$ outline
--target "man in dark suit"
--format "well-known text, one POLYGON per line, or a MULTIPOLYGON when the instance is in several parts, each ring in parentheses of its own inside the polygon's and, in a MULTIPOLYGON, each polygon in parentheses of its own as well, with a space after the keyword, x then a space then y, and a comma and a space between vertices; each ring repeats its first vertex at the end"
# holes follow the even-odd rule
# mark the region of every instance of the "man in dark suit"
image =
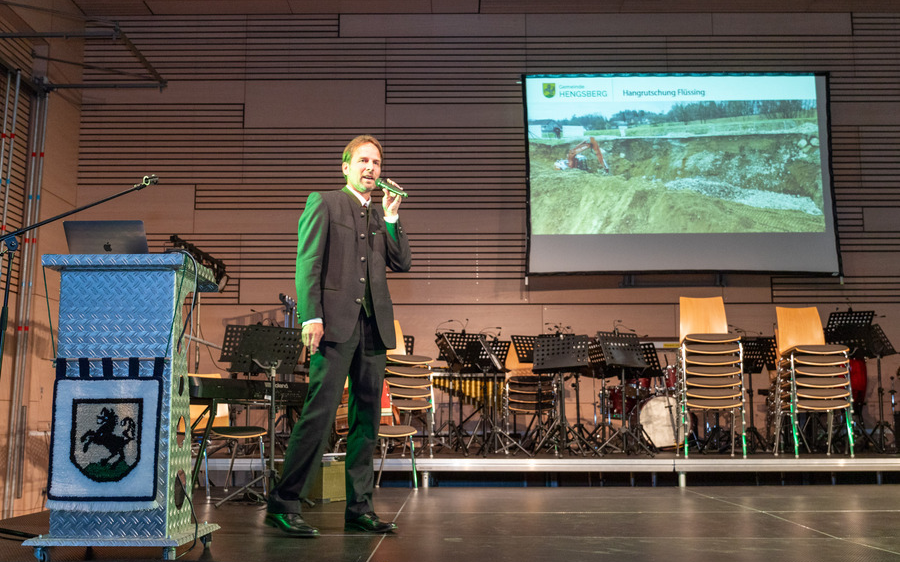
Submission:
POLYGON ((301 518, 301 503, 319 469, 346 380, 349 376, 349 431, 347 439, 345 529, 381 533, 397 529, 393 523, 380 520, 375 513, 372 498, 374 487, 373 457, 381 413, 381 400, 387 349, 396 347, 392 305, 385 270, 408 271, 412 262, 408 240, 399 221, 400 196, 384 190, 381 205, 369 206, 384 156, 380 143, 373 136, 363 135, 352 140, 343 152, 342 168, 347 183, 342 190, 310 194, 299 222, 296 284, 303 343, 311 355, 308 395, 300 419, 295 425, 287 447, 281 480, 271 489, 265 522, 293 536, 314 537, 319 532, 301 518))

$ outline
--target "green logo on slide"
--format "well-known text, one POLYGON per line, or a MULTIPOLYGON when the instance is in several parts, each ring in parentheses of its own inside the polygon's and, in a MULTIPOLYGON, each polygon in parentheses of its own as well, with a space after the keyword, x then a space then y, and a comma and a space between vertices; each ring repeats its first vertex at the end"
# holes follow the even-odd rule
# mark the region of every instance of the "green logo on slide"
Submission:
POLYGON ((556 93, 556 83, 543 83, 543 95, 547 98, 553 98, 556 93))

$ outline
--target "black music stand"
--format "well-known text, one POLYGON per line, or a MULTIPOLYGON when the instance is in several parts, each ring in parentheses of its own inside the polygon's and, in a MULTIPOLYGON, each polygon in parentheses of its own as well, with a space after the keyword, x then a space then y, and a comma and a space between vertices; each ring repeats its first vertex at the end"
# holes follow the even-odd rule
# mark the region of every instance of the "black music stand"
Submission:
MULTIPOLYGON (((605 428, 604 424, 598 424, 593 431, 588 431, 582 422, 580 394, 580 378, 583 373, 577 370, 572 373, 572 385, 575 392, 576 412, 577 422, 571 426, 571 431, 580 438, 577 442, 588 443, 591 451, 595 454, 600 454, 595 445, 595 438, 598 430, 603 431, 605 437, 605 428)), ((588 340, 588 369, 584 370, 585 375, 595 377, 599 373, 601 377, 601 393, 605 392, 606 379, 604 370, 605 362, 601 346, 593 337, 588 340)), ((654 359, 658 368, 659 364, 654 351, 654 359)), ((601 406, 601 412, 605 411, 601 406)), ((610 422, 609 427, 612 427, 610 422)))
POLYGON ((256 325, 242 326, 230 324, 227 328, 220 361, 231 361, 231 371, 242 372, 252 372, 256 366, 265 372, 270 382, 269 401, 269 466, 262 474, 215 504, 216 507, 236 496, 249 491, 258 482, 263 481, 264 491, 270 489, 276 473, 275 466, 276 383, 276 373, 291 374, 299 360, 302 350, 301 329, 256 325), (266 480, 270 484, 266 488, 266 480))
POLYGON ((553 373, 557 378, 557 398, 558 410, 556 418, 534 451, 540 450, 544 444, 555 436, 557 440, 557 456, 562 456, 562 450, 569 450, 568 439, 572 435, 572 441, 584 456, 584 446, 596 453, 595 447, 583 436, 575 432, 568 423, 565 412, 564 379, 565 373, 582 373, 590 370, 589 345, 589 338, 585 335, 560 334, 539 336, 535 339, 533 370, 535 374, 553 373))
MULTIPOLYGON (((511 335, 510 338, 515 349, 517 359, 521 363, 534 365, 534 352, 535 340, 539 336, 511 335)), ((544 425, 540 420, 539 414, 524 428, 524 433, 520 434, 519 443, 526 443, 530 440, 533 445, 541 441, 544 434, 544 425)), ((531 374, 537 379, 537 394, 538 399, 537 406, 537 412, 543 411, 543 385, 544 377, 531 370, 531 374)), ((551 384, 555 384, 555 374, 547 376, 551 384)), ((516 414, 514 414, 514 432, 518 432, 516 414)))
POLYGON ((651 456, 655 456, 655 447, 643 429, 638 419, 636 424, 634 418, 638 406, 637 401, 633 409, 628 411, 626 396, 627 379, 644 376, 650 366, 645 358, 645 352, 635 335, 626 335, 611 333, 598 332, 597 341, 601 346, 607 367, 619 369, 621 378, 620 383, 622 395, 622 423, 615 433, 600 446, 600 452, 617 440, 621 443, 621 450, 627 454, 634 452, 645 452, 651 456))
MULTIPOLYGON (((518 447, 524 452, 529 453, 505 431, 499 427, 499 419, 498 412, 500 408, 498 402, 500 385, 498 385, 498 377, 505 374, 508 370, 504 367, 511 341, 493 340, 489 343, 484 334, 478 334, 476 339, 468 344, 466 348, 466 364, 477 368, 481 371, 483 404, 481 420, 477 423, 482 426, 482 446, 480 452, 485 456, 490 452, 502 451, 507 455, 510 448, 514 446, 518 447), (488 387, 489 381, 493 390, 489 398, 488 387)), ((469 443, 479 431, 477 424, 469 443)))
MULTIPOLYGON (((874 353, 877 360, 877 372, 879 404, 879 421, 872 433, 879 432, 881 447, 883 451, 887 449, 885 442, 885 431, 890 429, 894 436, 896 449, 896 427, 891 428, 889 422, 885 421, 883 400, 884 390, 882 379, 881 361, 884 356, 891 355, 897 353, 884 333, 879 324, 873 324, 867 332, 866 344, 866 349, 874 353)), ((892 397, 892 410, 893 408, 893 395, 892 397)))
POLYGON ((755 425, 754 394, 752 378, 754 373, 761 373, 763 368, 768 366, 770 359, 774 370, 776 349, 774 337, 742 337, 741 342, 743 349, 743 370, 747 377, 748 398, 750 415, 750 423, 746 430, 748 437, 748 447, 751 453, 755 452, 758 446, 764 452, 769 449, 768 440, 763 437, 755 425))
POLYGON ((664 380, 664 375, 655 346, 652 342, 640 342, 639 345, 642 352, 642 356, 647 366, 638 376, 652 378, 653 379, 664 380))
POLYGON ((851 354, 864 359, 877 358, 878 404, 879 418, 871 434, 866 430, 862 413, 862 403, 853 405, 863 437, 874 446, 879 454, 886 451, 885 433, 889 430, 894 434, 894 430, 884 417, 884 390, 881 369, 881 358, 896 353, 880 326, 872 323, 875 315, 874 311, 855 311, 851 309, 845 312, 831 312, 825 328, 825 338, 828 343, 841 344, 851 349, 851 354), (876 433, 880 437, 875 440, 876 433))
POLYGON ((609 395, 606 389, 607 379, 618 374, 612 374, 612 369, 607 367, 602 347, 596 338, 590 338, 588 350, 592 378, 601 378, 601 390, 598 395, 600 408, 600 417, 599 422, 596 413, 597 402, 594 402, 595 415, 594 413, 595 427, 589 438, 593 441, 599 440, 604 443, 607 439, 607 429, 612 433, 616 430, 612 424, 612 415, 609 402, 609 395))
POLYGON ((534 345, 537 336, 530 336, 512 335, 510 338, 514 346, 518 361, 521 363, 528 363, 533 364, 534 360, 534 345))
MULTIPOLYGON (((469 437, 464 428, 464 424, 476 414, 477 410, 468 417, 464 417, 461 383, 462 376, 466 368, 463 352, 469 344, 477 339, 478 334, 471 334, 452 332, 437 332, 435 341, 439 349, 438 360, 444 360, 448 365, 450 388, 448 392, 448 446, 456 450, 463 450, 465 456, 468 456, 466 438, 469 437), (453 417, 453 401, 455 392, 459 392, 458 403, 459 424, 455 424, 453 417)), ((437 430, 442 431, 443 426, 437 430)))
POLYGON ((874 311, 855 311, 851 310, 841 312, 837 311, 830 314, 824 330, 825 339, 828 343, 845 345, 849 348, 852 356, 876 357, 871 350, 867 349, 867 331, 871 327, 875 315, 874 311))

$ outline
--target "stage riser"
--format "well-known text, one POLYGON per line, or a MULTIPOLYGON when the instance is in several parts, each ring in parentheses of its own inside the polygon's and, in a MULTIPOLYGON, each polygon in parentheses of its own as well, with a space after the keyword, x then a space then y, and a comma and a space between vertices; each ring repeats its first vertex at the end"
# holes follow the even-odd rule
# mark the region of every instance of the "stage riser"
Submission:
MULTIPOLYGON (((558 459, 508 458, 500 459, 446 458, 429 458, 425 456, 417 456, 416 465, 419 472, 513 472, 585 472, 624 473, 628 472, 661 473, 665 472, 690 473, 815 472, 900 472, 900 458, 894 457, 876 458, 816 458, 802 459, 775 457, 761 455, 754 458, 743 459, 727 457, 719 458, 682 459, 664 458, 624 459, 586 458, 558 459)), ((384 468, 385 472, 411 472, 410 458, 386 458, 384 468)), ((234 471, 259 471, 260 459, 235 459, 234 471)), ((210 459, 209 466, 212 479, 227 472, 229 459, 210 459)), ((281 460, 276 458, 276 464, 280 466, 281 460)))

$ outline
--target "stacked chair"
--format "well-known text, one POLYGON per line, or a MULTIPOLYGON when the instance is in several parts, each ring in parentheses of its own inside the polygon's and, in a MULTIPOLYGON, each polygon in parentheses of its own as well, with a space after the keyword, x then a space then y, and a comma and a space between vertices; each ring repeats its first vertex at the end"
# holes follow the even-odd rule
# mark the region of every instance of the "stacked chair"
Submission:
MULTIPOLYGON (((781 445, 785 415, 789 417, 795 457, 799 457, 800 439, 806 440, 800 427, 799 416, 804 413, 808 426, 822 413, 827 414, 827 454, 831 455, 834 433, 834 412, 842 412, 845 424, 847 448, 850 456, 854 457, 854 448, 852 426, 852 397, 849 369, 849 348, 839 344, 826 344, 820 317, 816 307, 800 308, 776 307, 777 327, 776 334, 777 356, 777 374, 774 389, 778 396, 775 402, 775 433, 774 454, 778 456, 781 445)), ((809 452, 810 445, 807 440, 806 447, 809 452)))
POLYGON ((410 426, 414 417, 421 421, 423 435, 430 445, 430 455, 433 456, 434 412, 434 405, 432 372, 429 366, 433 358, 411 354, 411 342, 404 337, 399 322, 395 320, 395 330, 398 348, 388 351, 388 364, 386 368, 385 381, 389 387, 393 408, 402 414, 406 414, 404 423, 410 426))
MULTIPOLYGON (((719 414, 724 411, 731 411, 731 455, 735 456, 736 430, 740 415, 740 435, 743 457, 747 455, 744 402, 743 351, 739 336, 728 333, 728 327, 722 297, 700 298, 680 297, 680 345, 678 362, 681 421, 684 434, 683 448, 685 458, 689 456, 690 424, 692 411, 701 414, 697 417, 706 421, 709 413, 719 414)), ((717 423, 713 428, 707 428, 702 449, 707 448, 722 431, 717 423)))
POLYGON ((517 446, 531 456, 536 452, 535 447, 541 442, 556 408, 556 390, 553 376, 535 374, 532 370, 533 350, 535 336, 512 336, 513 353, 507 355, 506 368, 509 369, 504 386, 504 419, 507 434, 517 436, 517 446), (520 432, 517 423, 519 415, 526 419, 525 426, 520 432), (513 428, 508 424, 511 417, 513 421, 513 428))

